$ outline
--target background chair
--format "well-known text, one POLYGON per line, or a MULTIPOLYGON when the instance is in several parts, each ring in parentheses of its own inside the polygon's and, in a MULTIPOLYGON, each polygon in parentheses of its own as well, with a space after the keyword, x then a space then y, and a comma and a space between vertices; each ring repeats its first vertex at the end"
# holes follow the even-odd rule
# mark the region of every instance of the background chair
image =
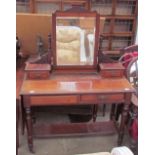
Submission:
POLYGON ((138 55, 136 58, 135 56, 129 64, 127 68, 127 71, 126 72, 128 81, 136 88, 136 89, 138 93, 138 55))
MULTIPOLYGON (((126 121, 127 128, 129 132, 130 140, 130 147, 132 151, 136 154, 138 153, 138 146, 137 148, 138 142, 138 51, 134 51, 134 55, 133 53, 126 54, 122 56, 120 60, 123 60, 124 64, 126 67, 126 74, 125 72, 126 77, 128 80, 132 85, 135 89, 136 91, 133 95, 132 93, 132 98, 129 111, 128 118, 127 123, 126 121), (127 58, 127 61, 125 61, 125 58, 127 58)), ((116 114, 116 119, 118 122, 118 119, 121 113, 123 106, 123 104, 122 104, 118 106, 117 105, 116 114)))
POLYGON ((131 141, 130 145, 130 149, 131 148, 133 152, 138 152, 138 146, 137 148, 138 142, 138 57, 135 57, 129 64, 127 70, 127 78, 129 81, 133 86, 136 90, 137 91, 133 94, 132 95, 132 102, 130 108, 128 123, 128 128, 131 141))

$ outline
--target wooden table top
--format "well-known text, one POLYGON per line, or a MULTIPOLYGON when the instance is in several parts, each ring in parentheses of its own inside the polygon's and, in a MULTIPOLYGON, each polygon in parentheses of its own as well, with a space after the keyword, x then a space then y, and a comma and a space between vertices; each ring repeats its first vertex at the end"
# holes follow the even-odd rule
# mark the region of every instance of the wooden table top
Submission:
POLYGON ((108 93, 131 92, 135 92, 135 90, 131 85, 126 78, 119 78, 103 79, 98 75, 85 75, 87 76, 81 75, 70 75, 72 76, 66 75, 53 75, 51 79, 47 80, 24 80, 22 86, 20 93, 22 95, 36 95, 43 94, 48 95, 61 94, 85 94, 90 93, 108 93))

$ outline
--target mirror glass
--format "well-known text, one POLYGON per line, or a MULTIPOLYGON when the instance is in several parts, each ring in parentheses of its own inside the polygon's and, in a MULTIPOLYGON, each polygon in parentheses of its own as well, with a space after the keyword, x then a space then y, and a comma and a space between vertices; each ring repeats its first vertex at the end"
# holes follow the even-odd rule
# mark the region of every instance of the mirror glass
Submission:
POLYGON ((58 66, 71 65, 93 65, 94 61, 94 54, 95 34, 95 28, 96 22, 95 17, 56 17, 56 62, 58 66))

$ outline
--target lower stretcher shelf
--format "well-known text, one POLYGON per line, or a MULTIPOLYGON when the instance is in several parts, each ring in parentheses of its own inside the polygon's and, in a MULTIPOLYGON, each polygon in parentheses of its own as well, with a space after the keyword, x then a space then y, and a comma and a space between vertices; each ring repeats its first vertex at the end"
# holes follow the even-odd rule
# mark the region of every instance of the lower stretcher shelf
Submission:
POLYGON ((39 138, 53 137, 62 136, 78 136, 87 135, 110 134, 115 134, 117 132, 115 124, 111 121, 107 121, 105 122, 98 122, 84 123, 80 123, 56 124, 48 124, 50 125, 44 124, 40 124, 34 125, 33 131, 34 133, 34 137, 39 138))

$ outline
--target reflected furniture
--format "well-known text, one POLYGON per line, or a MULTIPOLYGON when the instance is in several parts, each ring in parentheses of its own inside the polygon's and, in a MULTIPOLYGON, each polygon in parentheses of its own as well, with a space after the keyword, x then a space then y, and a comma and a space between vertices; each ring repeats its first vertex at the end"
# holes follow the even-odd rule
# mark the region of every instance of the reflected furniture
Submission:
POLYGON ((25 78, 20 92, 21 102, 24 109, 24 116, 26 123, 28 144, 30 152, 34 152, 33 143, 33 137, 61 136, 78 135, 111 134, 118 132, 118 146, 122 143, 126 121, 132 94, 135 90, 125 77, 111 78, 103 78, 98 71, 98 55, 99 45, 100 23, 100 16, 95 11, 93 12, 75 9, 74 8, 65 12, 57 11, 52 15, 52 24, 51 52, 49 56, 51 63, 47 62, 51 67, 51 75, 46 79, 29 79, 25 78), (51 124, 33 124, 31 114, 32 108, 40 106, 44 107, 49 106, 77 106, 79 105, 83 106, 88 105, 92 105, 93 109, 92 113, 93 117, 92 121, 87 123, 73 123, 65 124, 67 123, 51 124), (117 104, 124 102, 124 107, 122 111, 122 119, 118 127, 113 120, 102 122, 97 122, 96 119, 99 104, 110 104, 115 102, 117 104))

